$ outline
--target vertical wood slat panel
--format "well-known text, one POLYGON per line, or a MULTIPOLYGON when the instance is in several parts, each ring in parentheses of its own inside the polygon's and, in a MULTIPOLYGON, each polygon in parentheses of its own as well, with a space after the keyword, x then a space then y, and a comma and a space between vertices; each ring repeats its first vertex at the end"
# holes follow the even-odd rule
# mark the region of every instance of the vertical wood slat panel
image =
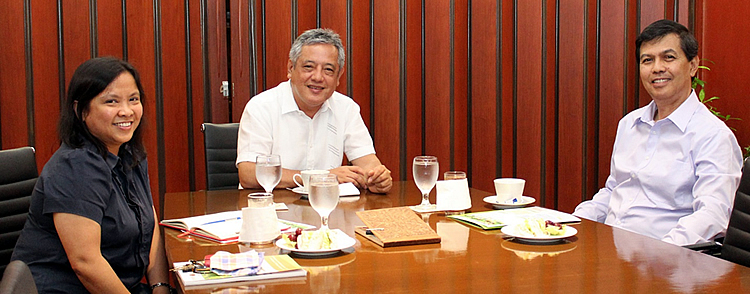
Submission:
POLYGON ((513 132, 515 127, 513 98, 514 92, 514 60, 516 36, 515 27, 516 18, 515 13, 515 0, 502 1, 501 14, 501 32, 500 55, 501 62, 500 77, 501 82, 500 87, 501 94, 499 98, 498 121, 500 130, 497 143, 499 147, 497 153, 499 168, 497 171, 497 177, 515 177, 514 163, 516 147, 513 136, 513 132))
POLYGON ((66 88, 76 68, 82 63, 91 57, 90 31, 89 28, 89 6, 87 0, 79 0, 75 1, 62 1, 63 31, 63 46, 66 80, 66 88))
MULTIPOLYGON (((42 163, 47 162, 60 145, 56 129, 60 111, 60 94, 59 83, 56 83, 60 74, 57 66, 59 61, 57 37, 58 33, 57 14, 57 5, 38 5, 32 1, 31 10, 32 22, 32 52, 34 95, 34 129, 36 156, 37 162, 42 163)), ((37 168, 41 171, 43 164, 37 164, 37 168)))
POLYGON ((674 0, 678 2, 677 4, 678 10, 677 16, 675 20, 690 29, 690 24, 689 15, 690 5, 689 0, 674 0))
MULTIPOLYGON (((320 1, 320 7, 321 15, 320 23, 322 28, 328 28, 338 33, 345 48, 345 52, 349 45, 347 42, 347 7, 346 0, 338 0, 334 1, 320 1)), ((349 65, 345 63, 343 72, 336 90, 338 92, 348 96, 347 89, 347 80, 346 71, 349 65)), ((363 105, 359 104, 361 108, 363 105)))
POLYGON ((166 187, 164 187, 167 192, 175 192, 188 190, 191 182, 188 171, 190 167, 187 160, 189 148, 187 144, 188 140, 188 119, 187 93, 188 85, 186 80, 187 64, 186 48, 185 15, 185 1, 175 1, 167 6, 161 6, 161 41, 163 45, 161 54, 163 82, 163 113, 164 133, 159 135, 164 138, 165 150, 169 151, 161 155, 166 163, 164 172, 166 187))
POLYGON ((425 84, 425 91, 424 106, 425 120, 423 125, 425 142, 425 155, 432 155, 438 158, 440 174, 450 169, 451 154, 454 149, 450 138, 451 118, 450 100, 451 88, 450 72, 451 68, 451 46, 450 0, 441 0, 439 1, 430 1, 424 7, 425 39, 425 70, 424 74, 425 84))
MULTIPOLYGON (((542 130, 543 139, 541 188, 538 205, 542 205, 546 207, 553 208, 557 207, 558 202, 555 196, 557 192, 556 184, 558 165, 556 158, 558 145, 557 131, 558 109, 557 102, 558 96, 557 81, 557 57, 558 51, 557 47, 558 23, 558 1, 548 1, 544 3, 543 20, 543 50, 542 57, 544 62, 543 67, 543 106, 541 111, 544 124, 542 130)), ((584 95, 580 95, 572 99, 578 99, 582 101, 584 95)), ((581 34, 579 41, 583 39, 581 34)), ((578 65, 582 66, 582 62, 578 65)))
POLYGON ((120 58, 123 58, 122 17, 122 7, 120 1, 97 1, 96 11, 98 50, 98 56, 112 56, 120 58))
POLYGON ((192 119, 191 123, 192 127, 189 131, 192 132, 194 140, 193 145, 194 155, 193 153, 194 190, 201 190, 206 188, 205 159, 203 136, 200 130, 201 123, 205 120, 203 106, 205 102, 204 91, 204 81, 206 77, 204 71, 203 56, 205 48, 203 46, 201 16, 201 0, 189 0, 189 23, 190 51, 191 69, 190 73, 192 94, 188 99, 191 99, 192 107, 192 119))
MULTIPOLYGON (((372 97, 370 97, 370 82, 372 77, 370 75, 371 66, 370 61, 370 54, 371 50, 370 45, 371 30, 370 23, 370 10, 369 1, 352 1, 352 19, 357 21, 352 21, 352 30, 351 34, 352 44, 348 44, 352 49, 356 47, 356 50, 351 50, 350 64, 345 65, 347 71, 352 71, 352 93, 348 93, 353 100, 359 104, 362 117, 366 125, 371 129, 371 112, 370 105, 372 97)), ((388 167, 392 170, 395 167, 388 167)))
MULTIPOLYGON (((399 113, 400 101, 398 84, 400 76, 398 72, 399 65, 397 56, 399 56, 399 0, 383 0, 374 5, 373 10, 374 17, 373 30, 374 45, 372 49, 374 57, 373 69, 377 73, 373 78, 373 85, 375 105, 372 114, 375 118, 373 139, 375 143, 375 149, 380 151, 378 156, 382 163, 388 167, 395 167, 399 165, 399 154, 398 140, 394 140, 394 134, 399 134, 399 124, 402 123, 396 114, 399 113)), ((394 178, 400 175, 392 168, 394 178)))
MULTIPOLYGON (((453 136, 451 139, 453 146, 453 166, 449 167, 452 170, 456 170, 467 171, 469 162, 468 153, 469 136, 468 135, 468 119, 469 115, 468 110, 468 66, 469 61, 468 56, 468 51, 470 44, 468 44, 468 7, 465 1, 454 1, 454 27, 452 28, 453 34, 453 72, 453 91, 452 95, 454 109, 453 110, 453 136)), ((438 178, 442 179, 442 175, 438 178)))
MULTIPOLYGON (((598 109, 599 105, 598 100, 598 89, 599 85, 598 81, 599 73, 598 60, 600 47, 598 38, 599 28, 599 0, 585 0, 585 8, 584 26, 585 30, 584 41, 585 74, 583 82, 586 86, 584 101, 585 121, 586 126, 583 140, 585 145, 584 167, 586 171, 586 179, 583 194, 578 201, 589 199, 603 184, 603 180, 599 180, 599 160, 592 160, 599 157, 599 123, 600 119, 598 109)), ((558 187, 564 183, 558 182, 558 187)), ((561 54, 560 59, 564 58, 561 54)), ((607 168, 604 172, 608 172, 607 168)))
POLYGON ((266 1, 265 21, 266 39, 263 44, 266 51, 265 62, 266 70, 265 83, 267 88, 272 88, 278 85, 279 83, 287 80, 287 71, 288 55, 291 44, 291 5, 290 0, 283 0, 266 1))
POLYGON ((540 177, 541 155, 541 105, 542 101, 541 84, 541 38, 541 3, 534 3, 534 1, 517 1, 517 44, 516 61, 517 66, 515 79, 517 84, 515 96, 516 103, 515 126, 517 134, 515 139, 516 149, 516 173, 518 177, 526 179, 527 183, 524 193, 536 197, 540 196, 541 181, 540 177))
MULTIPOLYGON (((297 13, 296 18, 297 22, 297 30, 295 38, 307 30, 312 29, 317 27, 318 20, 317 17, 317 2, 320 0, 296 0, 297 4, 297 13)), ((329 13, 325 9, 321 9, 321 18, 329 13)), ((321 27, 326 28, 325 23, 321 22, 321 27)), ((292 14, 292 19, 296 16, 292 14)), ((321 0, 321 6, 323 3, 321 0)))
MULTIPOLYGON (((236 29, 230 29, 231 39, 230 51, 231 53, 231 82, 233 85, 231 91, 231 117, 229 122, 239 122, 246 103, 255 94, 250 91, 252 90, 251 77, 253 76, 252 59, 252 55, 249 32, 250 28, 249 9, 249 1, 243 0, 234 0, 230 2, 230 12, 232 12, 232 17, 230 17, 231 27, 236 29)), ((221 59, 227 59, 222 56, 221 59)))
POLYGON ((494 1, 473 1, 472 5, 471 50, 471 90, 472 132, 472 144, 471 174, 469 178, 472 187, 487 191, 494 191, 494 185, 492 181, 496 175, 496 167, 494 159, 496 155, 496 130, 499 126, 497 122, 496 111, 498 92, 497 60, 498 48, 497 32, 498 28, 497 21, 483 21, 497 18, 498 2, 494 1))
MULTIPOLYGON (((423 53, 423 46, 422 41, 424 37, 422 25, 423 21, 422 13, 423 5, 423 1, 406 1, 405 14, 406 19, 405 54, 405 70, 407 74, 401 78, 405 83, 405 100, 406 105, 400 105, 406 108, 404 121, 400 122, 405 125, 405 138, 399 138, 406 147, 405 150, 399 150, 406 153, 400 155, 400 164, 389 166, 391 170, 397 172, 398 177, 394 176, 394 179, 400 179, 404 180, 413 178, 411 169, 414 156, 423 155, 422 145, 423 125, 422 111, 423 81, 424 74, 422 66, 423 53)), ((377 96, 371 98, 377 100, 377 96)))
MULTIPOLYGON (((624 107, 628 97, 623 97, 624 85, 625 37, 624 27, 625 15, 623 10, 624 2, 620 1, 604 1, 601 5, 601 44, 608 44, 601 46, 600 67, 600 80, 599 101, 600 105, 599 114, 599 150, 600 158, 610 158, 614 142, 619 119, 630 110, 624 107)), ((600 184, 604 183, 609 173, 610 160, 599 160, 600 184)))
MULTIPOLYGON (((206 48, 210 65, 208 74, 210 78, 209 85, 209 96, 206 104, 211 110, 207 112, 210 116, 203 120, 207 122, 222 123, 232 122, 226 100, 219 91, 222 81, 229 81, 228 74, 227 55, 228 49, 226 43, 226 12, 227 8, 224 1, 207 1, 206 10, 206 22, 207 32, 206 48)), ((243 1, 241 0, 232 0, 232 7, 236 7, 236 1, 243 1)))
MULTIPOLYGON (((156 99, 157 101, 156 81, 157 83, 154 29, 154 10, 153 3, 148 0, 138 0, 136 1, 128 1, 126 13, 129 27, 137 27, 138 29, 128 28, 127 44, 129 61, 139 72, 144 89, 148 96, 144 100, 144 115, 142 122, 146 128, 144 134, 144 145, 148 152, 149 170, 149 175, 152 193, 156 199, 160 193, 160 177, 164 173, 158 169, 159 157, 163 155, 159 153, 157 138, 163 134, 158 134, 156 99)), ((154 198, 157 211, 159 211, 158 202, 154 198)))
POLYGON ((25 78, 26 74, 25 65, 25 46, 21 45, 25 43, 24 30, 24 1, 6 1, 0 13, 0 41, 0 89, 0 147, 4 150, 29 145, 28 130, 28 122, 30 118, 26 116, 27 104, 26 85, 25 78))
POLYGON ((638 6, 636 1, 629 0, 625 2, 627 6, 625 9, 627 29, 626 33, 627 37, 625 44, 627 48, 624 58, 626 66, 626 88, 627 110, 636 109, 638 105, 642 105, 651 100, 645 91, 640 85, 639 67, 639 63, 635 55, 636 49, 634 44, 637 37, 640 33, 641 28, 638 22, 639 17, 638 12, 638 6), (641 101, 646 101, 645 103, 641 101))
MULTIPOLYGON (((640 11, 641 12, 640 17, 641 30, 651 23, 657 20, 665 18, 665 11, 667 8, 665 7, 666 1, 652 1, 640 1, 641 8, 640 11)), ((607 2, 606 0, 602 2, 607 2)), ((671 9, 670 12, 671 15, 671 9)))
POLYGON ((558 209, 566 211, 573 211, 581 199, 582 191, 585 184, 583 163, 584 145, 583 137, 585 110, 583 100, 585 96, 584 87, 585 73, 584 48, 585 44, 580 41, 584 39, 585 30, 584 25, 585 5, 583 0, 560 0, 559 56, 566 56, 559 59, 559 69, 565 73, 559 75, 559 127, 558 172, 558 178, 559 184, 556 191, 558 198, 558 209))

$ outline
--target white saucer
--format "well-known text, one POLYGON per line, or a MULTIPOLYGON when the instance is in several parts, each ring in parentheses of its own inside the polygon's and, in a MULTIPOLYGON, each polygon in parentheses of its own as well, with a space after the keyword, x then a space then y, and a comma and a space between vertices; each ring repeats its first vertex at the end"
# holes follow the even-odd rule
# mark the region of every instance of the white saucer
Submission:
POLYGON ((299 194, 308 194, 308 191, 303 187, 299 187, 299 186, 292 189, 293 192, 299 194))
POLYGON ((516 208, 523 207, 533 203, 536 201, 533 197, 526 196, 522 196, 518 198, 516 198, 514 203, 512 199, 505 202, 501 203, 496 202, 496 195, 492 196, 484 197, 483 201, 492 205, 494 209, 516 208))

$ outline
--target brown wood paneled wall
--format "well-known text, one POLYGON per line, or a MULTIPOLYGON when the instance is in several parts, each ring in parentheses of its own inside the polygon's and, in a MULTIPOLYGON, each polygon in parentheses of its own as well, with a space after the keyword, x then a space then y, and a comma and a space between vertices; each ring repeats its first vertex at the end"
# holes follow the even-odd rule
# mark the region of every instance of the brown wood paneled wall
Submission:
MULTIPOLYGON (((411 158, 421 154, 437 155, 442 171, 467 170, 473 187, 493 191, 492 179, 499 177, 521 177, 527 179, 526 194, 538 198, 541 205, 571 212, 582 199, 590 198, 606 180, 617 121, 626 113, 651 101, 640 85, 633 45, 636 35, 646 25, 660 18, 674 19, 693 29, 702 45, 700 55, 715 62, 710 73, 702 72, 709 94, 723 97, 714 104, 725 113, 749 119, 750 111, 741 100, 748 91, 728 76, 748 76, 748 69, 728 56, 742 56, 743 36, 727 33, 722 27, 735 26, 737 34, 750 28, 740 9, 701 0, 567 0, 545 1, 496 0, 290 0, 60 1, 12 0, 0 4, 0 127, 0 148, 35 145, 40 169, 59 146, 55 129, 60 106, 71 74, 79 64, 90 57, 111 55, 127 59, 140 70, 146 92, 146 140, 149 153, 151 183, 157 205, 165 192, 205 189, 204 155, 200 123, 238 121, 245 104, 252 96, 285 80, 289 46, 297 34, 314 27, 329 27, 339 32, 346 46, 347 62, 338 90, 358 101, 380 157, 398 179, 411 179, 411 158), (222 80, 232 81, 231 100, 220 96, 219 89, 222 80)), ((730 121, 742 146, 750 143, 746 121, 730 121)))

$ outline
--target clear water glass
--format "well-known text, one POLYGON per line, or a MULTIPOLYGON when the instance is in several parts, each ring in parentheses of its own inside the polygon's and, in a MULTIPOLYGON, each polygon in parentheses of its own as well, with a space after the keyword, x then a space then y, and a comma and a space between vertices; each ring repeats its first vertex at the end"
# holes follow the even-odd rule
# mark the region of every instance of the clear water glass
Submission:
POLYGON ((263 187, 266 193, 271 193, 273 189, 277 186, 280 181, 282 175, 282 171, 280 155, 270 154, 272 155, 258 155, 256 158, 256 165, 255 170, 257 182, 263 187))
POLYGON ((310 176, 309 201, 312 207, 321 217, 321 230, 328 230, 328 219, 330 214, 337 205, 339 198, 339 185, 338 180, 335 174, 314 174, 310 176))
POLYGON ((439 174, 439 165, 436 156, 416 156, 413 160, 413 174, 414 180, 422 195, 422 203, 416 207, 423 209, 428 209, 433 206, 429 201, 429 194, 435 185, 439 174))

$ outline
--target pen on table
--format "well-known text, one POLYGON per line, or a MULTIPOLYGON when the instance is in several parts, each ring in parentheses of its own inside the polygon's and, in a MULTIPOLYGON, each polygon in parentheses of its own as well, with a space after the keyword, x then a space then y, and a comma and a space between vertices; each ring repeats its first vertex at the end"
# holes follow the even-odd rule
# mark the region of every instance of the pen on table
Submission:
POLYGON ((206 225, 211 224, 224 222, 236 220, 240 220, 242 218, 240 217, 235 217, 237 218, 233 218, 221 220, 213 221, 202 224, 202 225, 206 225))
POLYGON ((382 231, 385 229, 383 228, 367 228, 366 230, 366 234, 371 234, 369 235, 373 234, 373 231, 382 231))

